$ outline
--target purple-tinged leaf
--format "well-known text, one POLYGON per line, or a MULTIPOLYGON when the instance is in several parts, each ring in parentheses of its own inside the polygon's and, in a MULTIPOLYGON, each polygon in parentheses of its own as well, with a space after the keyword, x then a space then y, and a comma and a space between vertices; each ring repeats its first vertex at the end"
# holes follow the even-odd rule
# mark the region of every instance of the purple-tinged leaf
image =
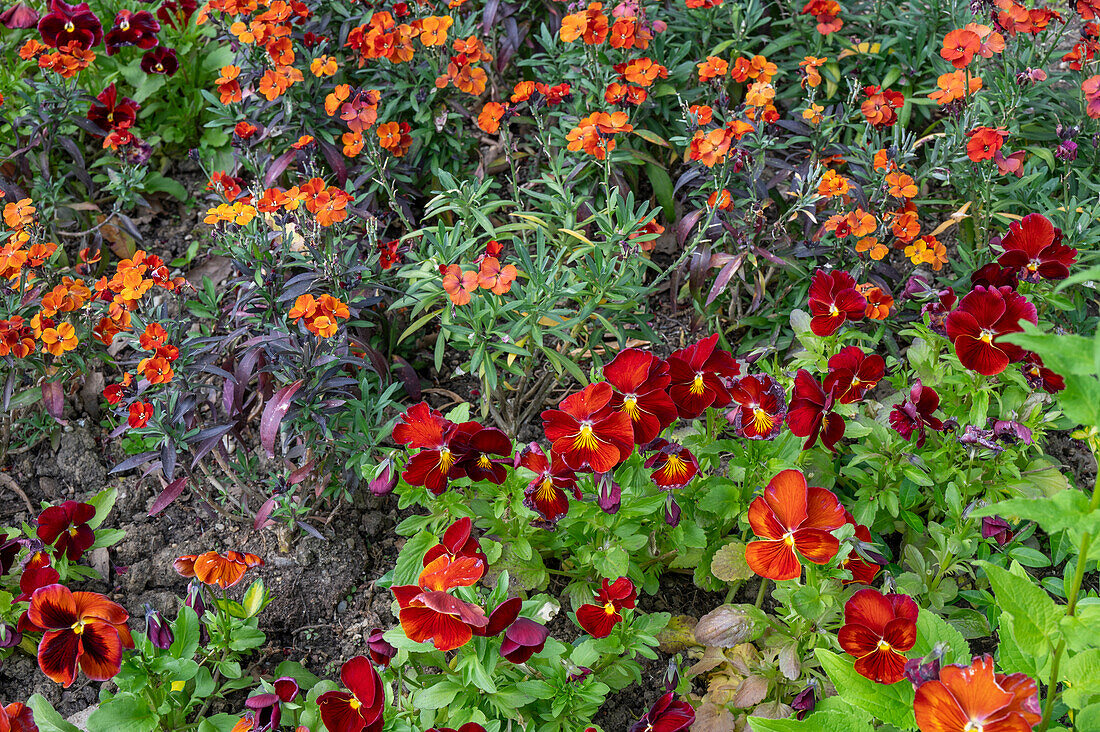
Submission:
POLYGON ((404 358, 395 355, 394 359, 398 364, 398 373, 407 393, 412 401, 417 401, 421 399, 421 387, 419 379, 414 369, 404 358))
POLYGON ((746 254, 742 253, 735 258, 727 262, 722 268, 715 280, 709 293, 705 304, 708 306, 714 301, 719 294, 725 290, 731 278, 740 268, 744 262, 746 254))
POLYGON ((64 410, 64 393, 60 382, 43 382, 41 386, 42 398, 43 404, 46 412, 58 422, 63 422, 62 418, 64 410))
POLYGON ((290 163, 294 160, 298 150, 292 148, 281 155, 271 163, 265 175, 263 184, 265 188, 271 188, 280 175, 286 170, 290 163))
POLYGON ((149 510, 148 515, 153 516, 161 512, 175 501, 182 493, 187 486, 187 481, 186 476, 182 476, 167 485, 156 499, 149 510))
POLYGON ((327 541, 323 535, 316 529, 307 523, 299 520, 295 524, 311 535, 320 540, 327 541))
POLYGON ((320 139, 316 140, 320 146, 322 154, 332 169, 337 179, 337 186, 343 187, 347 179, 347 170, 343 154, 330 143, 320 139))
POLYGON ((684 247, 692 230, 698 222, 705 210, 701 209, 692 212, 682 217, 677 223, 675 228, 676 236, 676 240, 680 247, 684 247))
POLYGON ((113 467, 108 473, 111 474, 130 470, 142 465, 160 454, 156 451, 149 451, 134 455, 129 457, 113 467))
POLYGON ((311 459, 309 462, 293 471, 287 478, 287 483, 292 486, 302 482, 307 477, 311 474, 316 463, 316 459, 311 459))
POLYGON ((261 418, 260 427, 260 433, 261 443, 269 457, 274 457, 274 445, 281 423, 290 407, 294 396, 304 383, 303 379, 299 380, 278 390, 265 405, 261 418))
POLYGON ((276 504, 275 498, 269 498, 261 505, 260 509, 256 512, 253 526, 254 530, 260 530, 267 522, 276 504))

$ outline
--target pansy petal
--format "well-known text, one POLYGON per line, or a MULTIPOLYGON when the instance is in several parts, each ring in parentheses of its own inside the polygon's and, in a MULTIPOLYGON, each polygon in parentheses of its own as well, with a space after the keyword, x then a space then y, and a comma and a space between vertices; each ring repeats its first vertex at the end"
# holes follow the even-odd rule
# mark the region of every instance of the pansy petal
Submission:
POLYGON ((800 529, 794 533, 795 549, 804 557, 815 564, 826 564, 839 552, 839 541, 830 533, 817 529, 800 529))
POLYGON ((882 684, 892 684, 901 681, 904 677, 905 656, 888 649, 881 649, 873 652, 856 660, 854 666, 856 671, 867 678, 882 684))
POLYGON ((782 540, 775 541, 754 541, 747 544, 745 556, 750 568, 758 575, 779 581, 795 578, 801 576, 801 565, 792 547, 782 540))
POLYGON ((80 637, 69 628, 61 630, 52 630, 45 632, 38 646, 38 660, 40 668, 45 675, 54 681, 66 687, 70 686, 75 679, 78 659, 80 652, 80 637))
POLYGON ((797 470, 789 469, 779 472, 768 484, 762 496, 772 510, 779 524, 789 531, 798 528, 807 519, 807 483, 802 473, 797 470))
POLYGON ((880 635, 866 626, 858 624, 846 623, 838 632, 837 639, 841 647, 845 652, 858 658, 865 656, 875 651, 882 639, 880 635))
POLYGON ((122 645, 117 631, 112 625, 102 622, 89 622, 84 625, 80 637, 82 648, 80 659, 80 667, 90 679, 101 681, 113 678, 119 671, 122 658, 122 645))
POLYGON ((69 589, 59 584, 53 584, 36 589, 31 598, 31 603, 28 612, 28 619, 36 626, 46 629, 55 629, 68 628, 78 621, 77 609, 73 594, 69 589))

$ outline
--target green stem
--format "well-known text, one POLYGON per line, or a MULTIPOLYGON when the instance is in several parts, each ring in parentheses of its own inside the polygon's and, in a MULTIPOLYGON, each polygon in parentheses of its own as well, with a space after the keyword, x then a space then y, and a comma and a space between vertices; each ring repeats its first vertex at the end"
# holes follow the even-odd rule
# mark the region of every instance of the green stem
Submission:
MULTIPOLYGON (((1059 641, 1054 653, 1041 722, 1037 728, 1037 732, 1046 732, 1050 724, 1054 703, 1056 699, 1059 677, 1060 663, 1067 644, 1063 636, 1059 641)), ((1093 537, 1091 532, 1086 531, 1082 535, 1074 574, 1069 587, 1067 597, 1066 618, 1074 616, 1090 547, 1093 537)), ((1100 506, 1100 473, 1098 473, 1090 503, 1089 512, 1095 512, 1100 506)), ((1094 456, 1100 461, 1100 440, 1094 435, 1088 440, 1094 456)))

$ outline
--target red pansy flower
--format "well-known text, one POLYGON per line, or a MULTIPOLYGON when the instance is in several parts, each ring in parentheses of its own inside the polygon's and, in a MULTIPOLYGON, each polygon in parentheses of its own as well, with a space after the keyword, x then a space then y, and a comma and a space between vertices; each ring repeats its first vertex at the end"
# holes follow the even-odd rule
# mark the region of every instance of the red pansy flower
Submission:
POLYGON ((453 559, 462 556, 480 559, 487 567, 488 561, 481 548, 478 540, 472 533, 473 526, 472 521, 468 516, 457 520, 445 530, 441 543, 436 545, 427 551, 423 560, 423 566, 426 566, 440 556, 445 555, 453 559))
POLYGON ((589 469, 599 473, 608 472, 629 456, 634 446, 634 435, 631 420, 625 412, 615 411, 611 405, 613 389, 606 381, 589 385, 580 392, 574 393, 561 402, 559 409, 545 410, 542 415, 545 434, 552 444, 553 452, 560 454, 567 466, 575 470, 589 469))
POLYGON ((472 634, 481 637, 495 637, 504 631, 515 622, 522 607, 522 599, 515 597, 501 602, 488 616, 488 623, 484 626, 479 627, 475 626, 471 627, 472 634))
POLYGON ((1039 279, 1061 280, 1069 277, 1069 267, 1076 263, 1077 250, 1064 244, 1061 229, 1054 227, 1050 220, 1038 213, 1027 214, 1021 221, 1011 223, 1008 232, 1000 242, 1005 251, 997 260, 1000 265, 1020 271, 1024 279, 1035 282, 1039 279))
POLYGON ((567 491, 571 491, 575 499, 580 500, 581 495, 577 482, 577 476, 564 462, 560 455, 553 452, 549 460, 537 444, 531 443, 521 451, 517 463, 533 472, 535 476, 524 491, 524 505, 539 514, 543 521, 553 524, 568 512, 569 504, 567 491))
POLYGON ((172 563, 177 573, 185 577, 194 577, 204 584, 218 586, 224 589, 234 586, 241 581, 248 569, 265 564, 261 558, 253 554, 230 550, 223 555, 213 551, 209 551, 198 555, 186 555, 178 558, 172 563))
POLYGON ((46 545, 54 545, 54 555, 59 558, 64 554, 69 561, 78 561, 86 550, 93 544, 95 539, 93 530, 87 524, 94 518, 96 510, 93 505, 69 500, 58 506, 49 506, 37 518, 37 536, 46 545))
POLYGON ((1026 352, 1021 347, 998 340, 1003 335, 1022 331, 1021 320, 1037 324, 1037 312, 1034 305, 1009 287, 993 288, 978 286, 961 300, 957 308, 947 316, 945 323, 948 340, 952 341, 959 359, 965 367, 987 376, 999 374, 1012 362, 1022 360, 1026 352))
POLYGON ((789 468, 781 472, 770 481, 762 496, 756 497, 750 505, 748 519, 753 531, 761 540, 750 542, 746 548, 746 559, 751 569, 759 575, 778 581, 799 577, 801 573, 799 555, 817 564, 826 564, 839 552, 839 542, 830 532, 845 524, 844 511, 834 493, 819 487, 808 487, 803 473, 789 468))
POLYGON ((397 654, 397 648, 384 639, 384 631, 379 628, 372 628, 366 639, 368 647, 368 653, 372 661, 376 664, 383 667, 388 667, 392 658, 397 654))
MULTIPOLYGON (((400 421, 393 429, 393 439, 411 449, 421 449, 408 462, 402 476, 409 485, 423 486, 436 495, 442 494, 447 488, 449 479, 464 476, 464 471, 456 468, 456 464, 465 456, 451 447, 452 438, 460 426, 443 417, 441 413, 429 407, 425 401, 411 407, 400 417, 400 421)), ((471 422, 464 425, 477 425, 471 422)))
POLYGON ((40 16, 36 10, 22 2, 17 2, 0 13, 0 25, 12 30, 17 29, 24 29, 36 27, 40 20, 40 16))
POLYGON ((597 604, 584 604, 576 612, 577 622, 588 634, 597 639, 607 637, 613 628, 622 620, 621 610, 634 608, 636 603, 636 589, 629 578, 621 577, 610 583, 605 578, 596 597, 597 604))
POLYGON ((52 0, 50 7, 51 12, 42 18, 38 24, 38 29, 44 43, 48 46, 62 48, 73 42, 77 43, 82 50, 87 50, 99 44, 103 38, 102 25, 97 17, 91 10, 87 2, 71 5, 59 0, 52 0))
POLYGON ((0 703, 0 732, 39 732, 39 728, 34 721, 32 708, 20 703, 12 703, 5 706, 0 703))
POLYGON ((160 29, 160 24, 149 11, 140 11, 136 13, 123 8, 116 16, 113 26, 104 38, 108 56, 114 55, 122 46, 135 46, 141 49, 150 49, 158 44, 157 35, 160 29))
POLYGON ((451 450, 456 454, 462 456, 456 461, 452 477, 464 475, 474 481, 488 481, 498 485, 502 484, 508 475, 503 460, 490 457, 510 458, 512 451, 512 442, 501 430, 483 426, 475 422, 466 422, 456 429, 450 441, 451 450))
POLYGON ((690 729, 696 719, 694 709, 689 703, 674 699, 674 693, 670 691, 659 698, 640 720, 636 722, 630 727, 629 732, 677 732, 690 729))
POLYGON ((844 436, 845 424, 843 417, 833 411, 834 397, 831 392, 826 392, 812 375, 804 369, 800 369, 796 375, 793 393, 787 420, 789 428, 794 435, 807 438, 803 446, 803 451, 812 447, 820 435, 823 444, 835 453, 835 444, 844 436))
POLYGON ((908 398, 892 410, 890 417, 891 426, 905 439, 910 440, 914 432, 918 433, 917 447, 923 447, 925 440, 927 427, 937 431, 942 431, 944 427, 942 421, 932 415, 938 409, 940 400, 935 390, 924 386, 918 378, 911 388, 908 398))
POLYGON ((527 662, 534 654, 542 651, 550 631, 544 626, 527 618, 518 618, 506 629, 500 650, 501 656, 513 663, 518 664, 527 662))
POLYGON ((824 381, 824 391, 833 395, 838 403, 845 404, 856 402, 863 398, 864 394, 875 386, 885 373, 885 363, 883 358, 876 354, 867 355, 859 346, 846 346, 828 360, 829 371, 824 381))
POLYGON ((96 98, 96 102, 91 104, 86 118, 105 132, 129 128, 135 123, 140 105, 128 97, 118 98, 115 84, 111 83, 96 98))
MULTIPOLYGON (((173 49, 162 46, 158 46, 146 52, 142 57, 140 63, 140 67, 146 74, 161 74, 171 77, 177 72, 179 66, 177 52, 173 49)), ((248 139, 259 129, 243 121, 237 123, 235 130, 242 139, 248 139)))
POLYGON ((457 730, 448 727, 442 728, 431 728, 425 732, 486 732, 485 728, 481 725, 473 722, 462 724, 457 730))
POLYGON ((23 602, 28 601, 35 591, 43 587, 57 583, 60 578, 59 572, 49 564, 48 554, 40 553, 41 559, 33 557, 24 567, 20 577, 20 593, 13 602, 23 602))
POLYGON ((676 443, 671 443, 663 439, 659 439, 647 447, 647 451, 655 451, 644 463, 644 467, 654 469, 651 478, 658 487, 664 490, 681 488, 689 483, 699 471, 698 461, 690 450, 676 443))
POLYGON ((1065 382, 1063 377, 1045 366, 1040 356, 1032 352, 1028 352, 1021 367, 1024 377, 1032 389, 1041 389, 1052 394, 1065 389, 1065 382))
POLYGON ((811 316, 811 331, 818 336, 826 336, 834 334, 846 320, 858 321, 864 318, 867 305, 865 296, 860 293, 852 276, 845 271, 833 271, 817 270, 812 278, 809 290, 809 308, 811 316))
POLYGON ((68 688, 75 680, 78 666, 91 679, 99 681, 110 679, 120 671, 122 648, 133 648, 134 644, 127 625, 128 615, 124 608, 98 593, 86 592, 73 592, 58 583, 37 589, 32 596, 26 619, 35 629, 44 632, 38 648, 38 659, 41 670, 50 678, 68 688))
POLYGON ((328 732, 381 732, 384 723, 383 712, 385 701, 385 692, 380 676, 365 656, 356 656, 344 663, 341 669, 341 682, 348 691, 332 691, 322 694, 317 700, 323 724, 328 732))
MULTIPOLYGON (((1019 281, 1019 269, 1012 267, 1004 267, 995 262, 985 265, 971 274, 971 286, 982 285, 986 287, 996 288, 1007 286, 1014 290, 1017 289, 1019 281)), ((946 305, 947 310, 953 308, 954 302, 946 305)))
POLYGON ((422 569, 417 585, 396 586, 391 588, 398 602, 400 623, 407 637, 416 642, 432 641, 438 650, 448 651, 466 644, 473 636, 472 627, 485 627, 490 621, 481 608, 452 596, 447 590, 457 587, 474 585, 484 575, 485 563, 475 557, 460 557, 453 559, 443 554, 422 569))
POLYGON ((787 415, 786 395, 783 387, 770 376, 765 374, 745 376, 739 379, 730 387, 729 392, 735 405, 725 416, 739 437, 751 439, 772 439, 777 435, 787 415))
POLYGON ((719 334, 715 334, 692 345, 674 352, 667 360, 671 378, 669 393, 677 408, 679 416, 686 419, 695 419, 709 407, 722 408, 730 403, 731 397, 721 377, 732 378, 740 376, 740 367, 730 352, 716 348, 719 334))
POLYGON ((631 420, 636 445, 648 444, 676 419, 677 413, 676 406, 665 390, 670 385, 669 366, 652 353, 634 348, 621 351, 603 370, 604 378, 616 389, 611 400, 612 408, 625 413, 631 420))
POLYGON ((1041 719, 1036 682, 1024 674, 996 675, 992 658, 987 655, 973 659, 971 666, 947 665, 941 669, 939 679, 926 681, 917 688, 914 706, 917 725, 922 732, 970 732, 974 730, 986 730, 990 732, 1029 732, 1041 719))
POLYGON ((892 684, 904 679, 905 654, 916 642, 916 622, 919 610, 912 598, 899 594, 884 595, 873 589, 868 588, 855 593, 845 604, 845 623, 838 633, 838 642, 847 653, 856 657, 855 670, 866 678, 881 684, 892 684))

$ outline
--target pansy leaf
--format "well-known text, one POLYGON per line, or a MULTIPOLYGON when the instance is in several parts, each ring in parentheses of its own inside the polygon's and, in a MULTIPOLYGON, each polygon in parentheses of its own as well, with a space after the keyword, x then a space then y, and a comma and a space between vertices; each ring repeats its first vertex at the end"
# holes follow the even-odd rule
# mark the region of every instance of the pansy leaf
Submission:
POLYGON ((843 699, 850 704, 873 715, 876 719, 904 730, 912 730, 916 728, 913 705, 915 695, 912 685, 905 681, 890 685, 877 684, 856 672, 851 660, 819 647, 815 652, 816 657, 843 699))

